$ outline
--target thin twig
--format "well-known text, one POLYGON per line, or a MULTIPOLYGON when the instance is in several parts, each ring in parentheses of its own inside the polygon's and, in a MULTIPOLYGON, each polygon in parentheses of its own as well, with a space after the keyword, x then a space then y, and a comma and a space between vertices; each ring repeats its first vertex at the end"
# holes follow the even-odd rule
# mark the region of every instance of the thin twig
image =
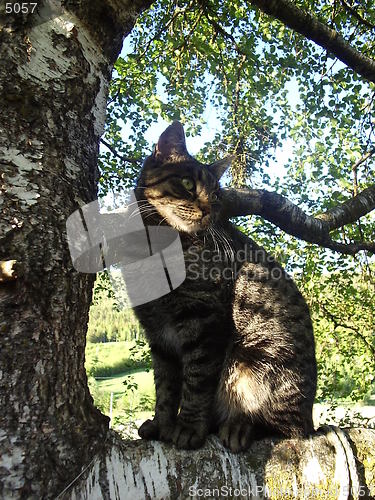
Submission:
POLYGON ((117 151, 113 146, 103 139, 99 140, 106 148, 110 150, 112 154, 124 162, 132 163, 137 165, 141 163, 141 158, 128 157, 124 156, 117 152, 117 151))
POLYGON ((362 17, 357 11, 346 2, 346 0, 341 0, 341 2, 345 9, 346 10, 352 14, 356 19, 369 28, 373 30, 374 28, 375 30, 375 25, 370 22, 362 17))
POLYGON ((363 163, 368 159, 375 154, 375 147, 367 153, 362 157, 352 166, 352 170, 354 171, 355 170, 363 163))
POLYGON ((160 37, 169 27, 175 20, 175 19, 192 5, 190 2, 189 6, 185 7, 186 8, 181 8, 176 5, 173 13, 169 19, 167 23, 161 25, 154 35, 154 36, 149 39, 143 51, 138 55, 137 60, 138 61, 142 60, 149 50, 150 47, 152 43, 160 37))
MULTIPOLYGON (((211 15, 209 11, 209 6, 206 0, 198 0, 198 4, 199 3, 203 9, 203 13, 207 20, 218 34, 219 34, 225 39, 230 40, 233 44, 237 53, 243 56, 248 59, 250 59, 250 55, 246 52, 238 45, 237 41, 233 35, 225 30, 211 15)), ((255 62, 251 57, 251 62, 253 63, 255 62)))
POLYGON ((359 330, 359 329, 344 323, 340 323, 342 322, 328 310, 324 304, 320 303, 319 304, 320 306, 333 323, 335 329, 339 328, 347 329, 353 331, 356 335, 366 346, 370 351, 375 361, 375 349, 370 343, 367 339, 359 330))

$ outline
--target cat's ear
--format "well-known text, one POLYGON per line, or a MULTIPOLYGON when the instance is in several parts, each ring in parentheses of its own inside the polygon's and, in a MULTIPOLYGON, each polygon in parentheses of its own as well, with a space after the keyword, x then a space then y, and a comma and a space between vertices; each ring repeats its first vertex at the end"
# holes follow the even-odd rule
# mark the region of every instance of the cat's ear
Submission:
POLYGON ((190 157, 190 156, 186 148, 186 144, 184 130, 182 124, 178 121, 174 121, 161 135, 154 149, 153 156, 158 160, 163 161, 182 161, 190 157))
POLYGON ((225 172, 230 166, 234 158, 234 156, 228 156, 223 159, 217 161, 211 164, 207 167, 212 174, 219 180, 225 172))

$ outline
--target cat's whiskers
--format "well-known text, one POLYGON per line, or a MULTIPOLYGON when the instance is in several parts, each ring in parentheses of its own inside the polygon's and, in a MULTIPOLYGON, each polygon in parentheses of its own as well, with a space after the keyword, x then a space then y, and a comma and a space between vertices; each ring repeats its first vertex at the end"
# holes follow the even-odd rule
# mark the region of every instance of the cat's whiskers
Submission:
POLYGON ((132 207, 133 205, 137 205, 133 212, 129 217, 129 219, 130 219, 139 215, 146 212, 148 210, 155 210, 149 203, 148 201, 144 200, 140 200, 135 202, 130 203, 127 207, 128 208, 132 207))
POLYGON ((129 216, 129 220, 130 219, 137 216, 142 215, 140 216, 147 214, 152 214, 152 213, 156 214, 157 212, 153 210, 145 210, 139 209, 133 213, 129 216))
POLYGON ((233 261, 235 256, 234 254, 234 250, 230 240, 229 239, 227 235, 223 230, 219 230, 219 232, 226 245, 227 248, 230 256, 230 260, 233 261))
POLYGON ((223 231, 217 228, 213 227, 213 230, 217 236, 218 240, 221 241, 224 254, 226 256, 226 260, 230 262, 233 262, 235 257, 233 248, 227 237, 223 231))
POLYGON ((211 237, 214 244, 214 250, 218 255, 220 252, 219 247, 214 234, 213 229, 211 226, 209 226, 208 231, 211 237))
POLYGON ((155 211, 151 212, 142 214, 143 216, 143 220, 145 220, 155 215, 157 215, 159 214, 155 211))
POLYGON ((222 251, 226 256, 226 253, 224 245, 221 237, 219 233, 213 225, 212 227, 212 234, 218 247, 218 251, 221 253, 222 251))
POLYGON ((161 218, 163 219, 159 222, 158 227, 165 221, 167 221, 167 218, 165 217, 163 218, 161 218))
POLYGON ((136 200, 136 201, 126 204, 126 208, 128 208, 134 205, 144 204, 148 204, 149 202, 146 200, 136 200))

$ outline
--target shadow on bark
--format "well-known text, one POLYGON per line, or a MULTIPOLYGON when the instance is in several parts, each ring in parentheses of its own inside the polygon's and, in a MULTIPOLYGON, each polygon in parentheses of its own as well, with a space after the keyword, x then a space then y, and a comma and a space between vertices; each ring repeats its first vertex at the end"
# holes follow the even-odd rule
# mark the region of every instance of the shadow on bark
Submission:
POLYGON ((269 498, 273 499, 288 498, 373 498, 375 493, 375 481, 373 473, 375 461, 374 447, 375 441, 375 431, 368 429, 352 429, 344 431, 335 427, 324 427, 307 439, 294 440, 266 439, 255 442, 246 453, 233 454, 223 447, 216 437, 210 436, 204 448, 196 451, 177 450, 172 446, 153 441, 121 441, 114 432, 110 433, 105 451, 94 458, 82 472, 80 476, 59 495, 58 499, 89 499, 93 498, 120 499, 177 499, 210 497, 223 498, 269 498))

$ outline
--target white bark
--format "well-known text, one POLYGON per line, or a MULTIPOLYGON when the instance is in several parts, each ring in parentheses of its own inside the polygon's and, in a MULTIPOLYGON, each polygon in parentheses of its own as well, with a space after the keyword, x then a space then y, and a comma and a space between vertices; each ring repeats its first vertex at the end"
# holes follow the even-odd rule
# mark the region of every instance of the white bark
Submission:
POLYGON ((265 440, 254 443, 247 453, 232 454, 221 445, 217 438, 211 437, 203 449, 195 451, 182 451, 157 442, 111 442, 103 454, 95 457, 76 480, 57 498, 75 500, 118 499, 122 500, 165 499, 177 499, 211 497, 220 498, 268 498, 277 500, 283 498, 318 498, 325 499, 372 498, 375 494, 375 451, 375 431, 366 429, 354 429, 345 433, 338 428, 325 428, 307 440, 265 440))
POLYGON ((95 408, 88 389, 84 363, 85 340, 93 276, 74 272, 66 239, 66 219, 80 206, 96 199, 98 141, 104 125, 107 89, 113 63, 121 49, 123 36, 130 31, 137 14, 151 2, 147 0, 83 0, 77 1, 39 0, 37 13, 22 14, 5 12, 6 2, 0 2, 0 346, 0 498, 51 498, 68 483, 92 453, 98 453, 108 430, 108 419, 95 408))

